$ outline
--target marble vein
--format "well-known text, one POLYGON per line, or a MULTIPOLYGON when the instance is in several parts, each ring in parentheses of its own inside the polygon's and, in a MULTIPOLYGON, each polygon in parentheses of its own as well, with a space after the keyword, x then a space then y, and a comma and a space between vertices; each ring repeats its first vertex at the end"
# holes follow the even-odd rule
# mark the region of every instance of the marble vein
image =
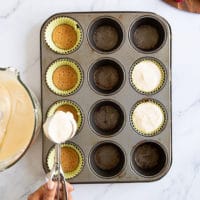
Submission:
POLYGON ((179 117, 183 115, 188 112, 195 107, 196 107, 200 106, 200 98, 194 101, 194 102, 184 109, 180 111, 178 111, 178 115, 179 117))
POLYGON ((9 11, 8 11, 4 14, 0 15, 0 19, 4 19, 5 20, 12 16, 18 9, 20 6, 22 2, 22 0, 17 0, 17 1, 9 11))
MULTIPOLYGON (((27 200, 27 197, 32 193, 38 189, 41 185, 45 183, 44 178, 40 178, 40 180, 36 181, 36 182, 29 185, 25 186, 24 190, 25 192, 20 195, 17 199, 18 200, 27 200)), ((45 175, 44 176, 45 178, 45 175)))
POLYGON ((97 194, 94 198, 96 200, 102 200, 102 197, 106 197, 105 196, 110 190, 113 184, 108 184, 105 188, 104 190, 97 194))
POLYGON ((38 55, 38 57, 34 59, 32 63, 28 64, 26 68, 24 69, 23 73, 27 73, 29 70, 30 69, 34 66, 40 61, 40 57, 38 55))
POLYGON ((191 189, 193 186, 195 181, 198 177, 199 176, 200 168, 199 164, 197 165, 195 165, 194 168, 194 172, 192 177, 191 180, 190 184, 188 186, 185 191, 185 195, 186 199, 190 200, 191 198, 190 197, 190 193, 191 189))

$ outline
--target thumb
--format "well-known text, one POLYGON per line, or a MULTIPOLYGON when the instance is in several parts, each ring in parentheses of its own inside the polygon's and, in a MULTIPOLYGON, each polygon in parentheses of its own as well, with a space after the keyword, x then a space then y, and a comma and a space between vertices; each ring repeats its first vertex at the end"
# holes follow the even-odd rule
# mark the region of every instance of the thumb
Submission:
POLYGON ((48 181, 46 185, 45 184, 45 189, 44 193, 43 200, 54 200, 56 195, 57 184, 56 183, 52 181, 48 181))

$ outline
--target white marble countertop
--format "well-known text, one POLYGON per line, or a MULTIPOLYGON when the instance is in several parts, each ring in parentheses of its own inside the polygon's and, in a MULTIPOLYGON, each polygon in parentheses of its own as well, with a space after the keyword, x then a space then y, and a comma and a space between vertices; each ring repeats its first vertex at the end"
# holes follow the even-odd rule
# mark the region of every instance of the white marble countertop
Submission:
MULTIPOLYGON (((21 72, 22 78, 27 85, 28 84, 40 99, 40 72, 39 49, 39 36, 40 28, 45 19, 57 12, 80 11, 102 11, 106 10, 115 11, 150 11, 159 14, 168 20, 172 27, 173 41, 172 65, 173 85, 173 162, 172 167, 168 174, 159 181, 150 183, 113 184, 79 185, 75 185, 75 191, 73 194, 75 200, 85 199, 90 200, 96 200, 100 199, 107 200, 113 199, 124 200, 136 199, 145 200, 198 200, 200 195, 200 158, 199 154, 200 150, 200 132, 198 127, 200 118, 200 70, 199 53, 200 41, 199 37, 200 33, 200 15, 183 12, 177 10, 167 5, 160 0, 89 0, 85 1, 81 0, 62 1, 36 0, 9 0, 5 1, 1 1, 0 12, 0 66, 16 66, 21 72)), ((33 191, 44 182, 44 173, 41 160, 41 136, 39 136, 35 144, 31 147, 23 158, 14 166, 4 172, 0 173, 0 200, 23 200, 27 199, 27 195, 33 191)))

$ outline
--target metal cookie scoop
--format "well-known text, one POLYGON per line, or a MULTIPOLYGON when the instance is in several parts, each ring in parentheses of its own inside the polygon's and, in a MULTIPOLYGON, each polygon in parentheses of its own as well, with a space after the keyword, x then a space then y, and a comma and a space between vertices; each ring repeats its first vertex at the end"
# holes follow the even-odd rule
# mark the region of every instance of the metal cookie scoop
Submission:
POLYGON ((57 183, 57 200, 60 200, 60 198, 63 200, 67 200, 68 195, 67 192, 66 183, 64 173, 61 164, 61 143, 66 141, 72 138, 75 134, 77 129, 77 125, 75 120, 72 114, 68 112, 66 113, 65 113, 61 111, 57 111, 53 116, 47 119, 43 126, 45 135, 53 142, 56 144, 55 147, 55 156, 54 163, 53 167, 47 176, 48 181, 49 180, 56 181, 57 183), (60 138, 57 138, 56 135, 59 135, 60 138), (60 190, 62 187, 62 195, 60 191, 60 190))
POLYGON ((47 179, 49 180, 56 181, 57 183, 57 200, 58 200, 62 197, 62 200, 67 200, 68 195, 67 192, 66 183, 64 173, 62 169, 61 162, 61 146, 60 144, 56 144, 55 149, 55 158, 53 167, 51 171, 47 175, 47 179), (61 194, 60 190, 62 187, 62 194, 61 194), (61 195, 63 196, 59 196, 61 195))

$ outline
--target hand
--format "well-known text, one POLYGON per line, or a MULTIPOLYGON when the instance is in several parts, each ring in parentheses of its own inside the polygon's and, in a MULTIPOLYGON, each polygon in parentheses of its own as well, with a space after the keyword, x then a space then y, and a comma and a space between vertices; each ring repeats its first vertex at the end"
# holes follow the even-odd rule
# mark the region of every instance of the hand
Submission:
MULTIPOLYGON (((30 195, 29 194, 28 200, 54 200, 56 199, 57 183, 52 181, 49 181, 49 182, 40 187, 40 188, 30 195)), ((72 197, 71 192, 74 190, 73 186, 68 183, 67 184, 67 188, 68 196, 68 200, 72 200, 72 197)))

